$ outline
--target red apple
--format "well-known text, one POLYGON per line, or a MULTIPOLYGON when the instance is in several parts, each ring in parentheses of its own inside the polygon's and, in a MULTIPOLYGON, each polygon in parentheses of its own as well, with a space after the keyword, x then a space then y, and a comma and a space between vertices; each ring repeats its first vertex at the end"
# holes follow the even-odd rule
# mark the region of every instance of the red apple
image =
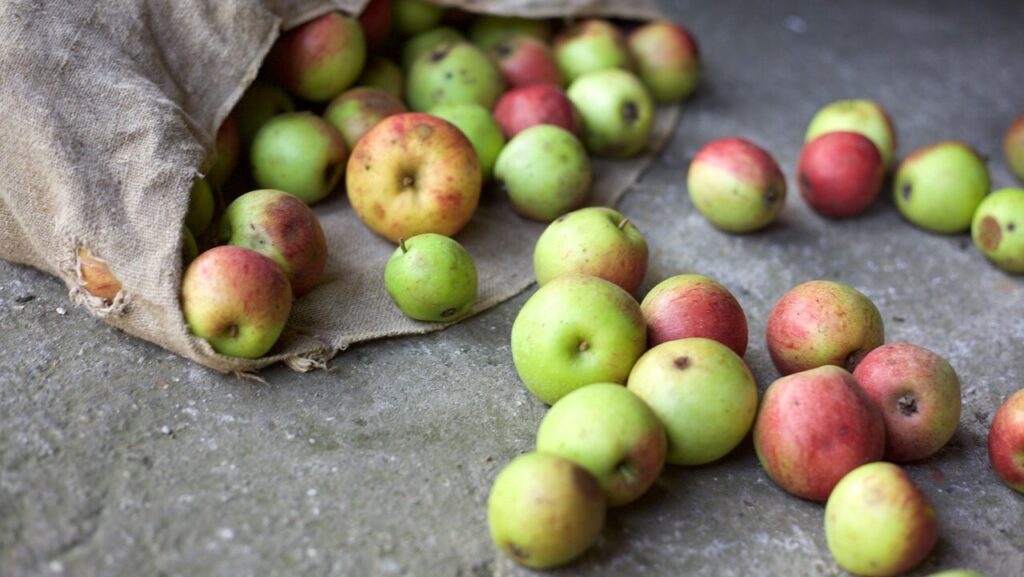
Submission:
POLYGON ((1024 388, 1011 395, 997 411, 993 419, 989 433, 988 442, 989 458, 991 465, 1003 482, 1016 491, 1024 493, 1024 388))
POLYGON ((694 157, 688 170, 687 183, 690 197, 696 209, 716 227, 728 232, 745 233, 762 229, 774 221, 784 205, 786 196, 786 183, 785 178, 774 158, 766 151, 749 141, 741 138, 732 137, 713 140, 702 147, 694 157))
POLYGON ((502 128, 506 138, 510 140, 521 131, 539 124, 552 124, 568 131, 578 138, 582 136, 582 120, 574 105, 559 87, 551 85, 535 85, 511 90, 505 93, 494 108, 494 118, 502 128))
POLYGON ((324 102, 334 97, 354 82, 360 74, 365 60, 366 50, 364 34, 357 21, 337 12, 330 12, 285 33, 280 37, 268 56, 269 69, 278 82, 293 94, 314 102, 324 102))
POLYGON ((663 342, 694 337, 701 337, 715 340, 727 346, 741 357, 745 354, 748 338, 748 324, 743 309, 727 288, 710 278, 694 274, 683 274, 664 280, 649 291, 640 305, 648 327, 648 346, 653 347, 663 342))
POLYGON ((504 40, 489 51, 497 63, 510 89, 538 84, 549 84, 561 87, 565 84, 563 77, 551 51, 543 41, 529 36, 516 36, 504 40))
POLYGON ((885 167, 882 157, 874 143, 861 133, 839 131, 827 133, 812 140, 803 147, 798 160, 797 171, 801 195, 811 208, 825 216, 835 218, 846 218, 858 215, 868 208, 880 192, 885 174, 885 167))
POLYGON ((366 41, 367 47, 376 47, 382 44, 387 38, 391 23, 391 13, 392 11, 391 0, 370 0, 363 10, 358 19, 363 29, 366 41))

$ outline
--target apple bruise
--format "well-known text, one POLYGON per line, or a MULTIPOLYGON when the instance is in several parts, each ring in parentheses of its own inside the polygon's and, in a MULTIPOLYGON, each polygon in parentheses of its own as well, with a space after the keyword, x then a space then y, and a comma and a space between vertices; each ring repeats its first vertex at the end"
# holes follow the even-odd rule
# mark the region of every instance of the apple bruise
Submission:
MULTIPOLYGON (((981 222, 981 227, 978 239, 984 250, 991 252, 996 251, 1001 243, 1002 237, 1001 228, 998 221, 993 216, 985 216, 981 222)), ((1008 225, 1008 230, 1012 232, 1012 230, 1008 225)))

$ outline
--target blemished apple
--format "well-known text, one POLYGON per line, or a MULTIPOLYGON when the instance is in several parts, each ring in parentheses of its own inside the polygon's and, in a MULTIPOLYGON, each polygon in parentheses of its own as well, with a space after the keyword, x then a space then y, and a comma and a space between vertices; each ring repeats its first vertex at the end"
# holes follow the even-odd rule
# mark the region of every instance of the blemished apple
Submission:
POLYGON ((583 120, 583 139, 587 149, 595 155, 614 158, 626 158, 638 155, 646 148, 653 128, 654 102, 641 81, 629 71, 618 69, 608 69, 586 74, 573 81, 566 93, 583 120))
POLYGON ((227 115, 218 129, 215 139, 215 161, 207 174, 207 178, 212 185, 219 188, 231 177, 237 164, 241 149, 239 124, 236 116, 233 111, 227 115))
POLYGON ((1024 388, 1009 396, 996 412, 989 430, 988 441, 988 453, 992 468, 1006 485, 1017 492, 1024 493, 1024 388))
POLYGON ((894 194, 897 208, 906 220, 929 231, 944 234, 954 234, 969 230, 975 210, 989 192, 990 181, 985 159, 971 147, 963 142, 947 140, 915 150, 901 162, 894 179, 894 194))
POLYGON ((362 27, 366 41, 367 47, 378 47, 386 40, 391 27, 392 5, 391 0, 370 0, 357 19, 362 27))
POLYGON ((544 42, 528 36, 512 36, 498 43, 489 50, 489 54, 496 61, 509 89, 517 88, 541 84, 548 84, 559 87, 564 86, 565 81, 550 49, 544 42))
POLYGON ((1024 114, 1022 114, 1010 125, 1004 138, 1003 145, 1003 149, 1007 164, 1011 171, 1020 181, 1024 181, 1024 114))
POLYGON ((766 338, 768 351, 777 370, 784 375, 828 365, 840 366, 852 372, 864 356, 884 342, 884 324, 878 309, 864 294, 845 284, 824 280, 813 280, 801 284, 787 292, 775 305, 766 323, 766 338))
POLYGON ((625 39, 619 30, 608 21, 597 19, 589 19, 578 23, 568 28, 557 36, 553 45, 554 56, 566 80, 570 83, 588 73, 615 68, 633 70, 634 64, 625 39))
POLYGON ((1012 274, 1024 274, 1024 188, 1006 188, 994 192, 984 198, 977 208, 972 218, 971 232, 974 243, 981 253, 1000 269, 1012 274))
POLYGON ((717 341, 701 338, 688 338, 663 343, 650 349, 637 361, 628 378, 627 388, 647 403, 664 424, 668 437, 667 463, 679 465, 702 465, 722 458, 734 449, 749 432, 757 412, 757 388, 753 375, 743 360, 730 349, 717 341))
POLYGON ((291 93, 313 102, 326 102, 342 92, 353 83, 360 74, 366 57, 366 42, 362 28, 357 20, 337 12, 329 12, 283 34, 277 41, 268 56, 267 64, 275 79, 291 93))
POLYGON ((405 71, 411 70, 412 66, 421 55, 429 52, 439 45, 451 41, 464 41, 465 39, 461 32, 448 26, 443 26, 428 30, 406 40, 402 48, 402 65, 405 71))
POLYGON ((897 143, 897 138, 894 125, 885 109, 876 102, 864 99, 852 99, 832 102, 818 111, 811 121, 806 132, 805 139, 808 142, 826 133, 838 131, 851 131, 863 134, 876 145, 883 159, 886 170, 892 167, 895 159, 897 143))
POLYGON ((912 480, 899 466, 884 461, 862 465, 849 473, 836 485, 826 503, 824 528, 828 548, 839 566, 853 574, 871 577, 883 577, 901 574, 916 566, 925 559, 936 543, 939 531, 937 515, 933 506, 912 480))
POLYGON ((257 79, 249 87, 235 106, 234 113, 238 120, 240 139, 243 153, 248 154, 256 135, 261 127, 269 120, 280 115, 295 111, 295 105, 291 97, 286 91, 279 87, 262 80, 257 79))
POLYGON ((446 236, 432 233, 424 233, 401 241, 387 263, 384 274, 385 287, 392 300, 404 314, 415 320, 441 322, 451 322, 464 316, 477 301, 477 271, 470 253, 458 242, 446 236))
POLYGON ((585 149, 578 139, 569 132, 553 125, 537 125, 521 132, 510 140, 502 150, 495 164, 495 179, 505 191, 514 211, 524 217, 540 221, 550 221, 580 206, 585 199, 591 185, 591 165, 585 149))
POLYGON ((215 247, 203 253, 190 264, 183 276, 181 288, 181 305, 185 320, 194 335, 207 341, 216 352, 229 356, 248 358, 258 358, 270 351, 282 332, 291 309, 293 295, 287 276, 273 260, 251 249, 229 245, 215 247))
POLYGON ((596 541, 604 525, 606 506, 603 492, 595 479, 581 467, 564 458, 535 452, 521 455, 506 466, 495 479, 488 498, 487 514, 491 537, 496 546, 507 556, 521 565, 537 569, 546 569, 566 564, 579 556, 596 541))
POLYGON ((667 21, 656 21, 639 27, 628 36, 627 43, 636 65, 638 74, 648 88, 656 102, 665 103, 682 101, 694 91, 698 83, 700 71, 699 48, 692 34, 681 25, 667 21))
POLYGON ((352 150, 361 137, 384 118, 407 111, 402 101, 379 89, 364 87, 357 87, 344 92, 331 101, 324 113, 324 118, 334 126, 342 137, 348 150, 352 150))
POLYGON ((533 255, 534 271, 538 284, 542 286, 557 277, 568 274, 586 274, 599 277, 614 283, 631 294, 635 293, 646 273, 649 254, 646 240, 635 224, 616 210, 608 207, 585 207, 566 214, 554 220, 545 230, 536 243, 533 255))
POLYGON ((400 100, 404 97, 404 78, 401 68, 393 61, 387 58, 379 57, 371 57, 367 62, 360 77, 356 81, 355 85, 379 89, 400 100))
POLYGON ((688 169, 687 184, 690 198, 697 210, 714 226, 724 231, 734 233, 749 233, 765 228, 775 220, 784 205, 786 196, 786 185, 785 178, 773 157, 766 151, 747 140, 735 137, 718 139, 705 144, 694 157, 688 169))
POLYGON ((406 86, 406 96, 410 108, 415 111, 426 111, 443 104, 477 104, 490 110, 505 89, 504 79, 496 66, 484 52, 471 43, 462 41, 451 41, 442 43, 417 58, 408 71, 406 86))
POLYGON ((741 357, 745 354, 748 341, 748 325, 746 316, 738 301, 725 286, 706 276, 695 274, 682 274, 665 279, 650 290, 640 304, 647 325, 648 335, 648 346, 652 347, 668 341, 695 337, 708 338, 722 343, 741 357))
POLYGON ((892 343, 880 346, 866 355, 853 371, 853 376, 880 410, 885 421, 887 432, 885 458, 890 461, 903 462, 924 459, 934 454, 946 444, 953 435, 958 425, 961 412, 960 384, 956 372, 946 360, 928 349, 907 343, 892 343))
POLYGON ((876 146, 866 137, 858 133, 838 131, 824 134, 805 144, 800 153, 797 165, 797 175, 801 196, 813 210, 822 215, 833 218, 848 218, 861 214, 871 205, 881 190, 885 173, 883 160, 876 146))
POLYGON ((196 177, 191 188, 188 209, 185 218, 185 225, 197 236, 204 233, 213 219, 215 204, 212 188, 206 178, 196 177))
POLYGON ((530 391, 545 403, 552 404, 572 391, 589 384, 601 382, 625 384, 634 363, 646 349, 646 336, 639 305, 627 292, 609 281, 588 275, 565 275, 557 278, 541 287, 527 301, 517 315, 511 331, 511 352, 518 375, 530 391))
POLYGON ((554 404, 542 420, 537 435, 537 452, 565 457, 581 466, 594 476, 603 489, 608 506, 621 506, 636 500, 652 485, 664 466, 667 444, 665 430, 657 415, 638 397, 620 384, 594 383, 573 391, 554 404))
POLYGON ((753 440, 760 463, 770 478, 785 491, 801 498, 820 501, 826 500, 834 487, 849 472, 864 464, 881 460, 884 454, 886 430, 881 413, 849 372, 839 367, 828 365, 780 378, 770 385, 764 394, 754 427, 753 440))
POLYGON ((265 123, 255 137, 250 152, 250 160, 253 178, 259 187, 285 191, 298 197, 309 205, 324 199, 335 188, 344 170, 348 150, 342 137, 332 125, 322 118, 308 112, 295 112, 277 116, 265 123))
POLYGON ((582 139, 583 135, 583 120, 573 103, 562 89, 556 86, 547 84, 541 84, 509 90, 501 96, 494 109, 494 117, 502 129, 507 139, 511 139, 524 130, 534 126, 544 124, 557 126, 570 132, 575 136, 582 139))
POLYGON ((401 35, 409 36, 437 27, 443 18, 445 11, 443 7, 435 5, 426 0, 393 0, 392 7, 392 28, 401 35))
POLYGON ((479 16, 474 19, 469 31, 470 40, 475 44, 485 50, 489 50, 506 40, 513 37, 527 37, 544 43, 551 37, 551 26, 547 20, 539 19, 532 19, 484 14, 479 16))
POLYGON ((374 232, 396 243, 401 239, 429 232, 453 236, 469 222, 479 202, 482 180, 480 162, 471 143, 457 127, 440 118, 422 113, 406 113, 387 117, 362 137, 350 157, 346 179, 348 199, 356 215, 374 232))
POLYGON ((278 190, 264 189, 251 191, 236 198, 226 209, 221 221, 220 239, 227 244, 248 248, 264 254, 278 264, 288 277, 294 296, 298 297, 310 291, 317 283, 326 264, 328 252, 324 234, 315 213, 302 201, 293 195, 278 190))
POLYGON ((83 289, 93 296, 109 302, 113 301, 123 288, 122 284, 110 269, 105 260, 94 255, 87 249, 82 247, 77 250, 78 269, 77 273, 78 279, 83 289))
POLYGON ((500 127, 488 110, 476 104, 451 104, 436 107, 430 110, 430 114, 437 116, 451 123, 461 130, 470 141, 480 161, 482 174, 485 183, 492 179, 497 158, 506 144, 505 138, 500 127))

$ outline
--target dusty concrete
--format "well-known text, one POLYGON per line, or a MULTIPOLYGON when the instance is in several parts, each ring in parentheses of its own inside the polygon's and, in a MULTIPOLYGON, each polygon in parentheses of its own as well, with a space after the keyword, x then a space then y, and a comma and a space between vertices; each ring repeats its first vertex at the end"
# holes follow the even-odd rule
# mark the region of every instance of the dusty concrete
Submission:
MULTIPOLYGON (((330 371, 299 375, 280 367, 264 372, 267 385, 222 377, 107 327, 69 304, 63 287, 39 272, 0 262, 0 576, 46 575, 258 576, 384 575, 471 576, 528 574, 496 554, 486 533, 485 501, 492 478, 515 455, 530 448, 545 408, 519 384, 509 356, 508 332, 527 294, 441 333, 358 346, 332 361, 330 371)), ((863 96, 879 99, 896 118, 903 153, 941 138, 962 138, 990 154, 994 187, 1014 184, 998 151, 1003 130, 1023 106, 1024 7, 1018 3, 905 2, 901 3, 745 3, 737 1, 664 3, 665 8, 699 35, 707 66, 706 79, 669 148, 621 207, 645 232, 654 251, 647 286, 676 272, 695 271, 714 276, 733 289, 752 320, 749 360, 762 389, 775 377, 761 337, 769 307, 787 288, 812 277, 836 278, 855 285, 873 298, 885 317, 889 339, 918 343, 944 354, 962 377, 964 408, 960 429, 946 450, 908 469, 937 507, 942 526, 940 544, 915 576, 954 566, 970 566, 994 577, 1024 575, 1024 498, 1000 485, 988 467, 984 443, 990 416, 1004 396, 1024 385, 1024 279, 1008 277, 987 264, 964 236, 939 237, 905 225, 886 200, 861 219, 838 223, 813 216, 792 190, 781 224, 762 234, 740 237, 718 234, 694 213, 683 188, 686 162, 704 141, 729 134, 745 135, 773 151, 790 180, 806 123, 820 105, 838 97, 863 96)), ((766 479, 748 442, 722 462, 699 468, 670 468, 641 502, 611 514, 601 541, 587 556, 558 575, 841 575, 825 548, 821 506, 788 497, 766 479)))

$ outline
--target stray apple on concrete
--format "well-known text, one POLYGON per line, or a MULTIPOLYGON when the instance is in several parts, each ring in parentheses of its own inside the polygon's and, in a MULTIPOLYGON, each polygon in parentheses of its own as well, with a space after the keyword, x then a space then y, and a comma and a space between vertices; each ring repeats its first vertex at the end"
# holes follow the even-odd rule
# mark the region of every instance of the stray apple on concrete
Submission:
POLYGON ((506 192, 513 209, 522 216, 539 221, 551 221, 581 205, 585 199, 591 185, 591 165, 585 149, 578 139, 569 132, 553 125, 537 125, 522 131, 508 142, 498 157, 495 167, 495 178, 506 192))
POLYGON ((1005 484, 1017 492, 1024 493, 1024 388, 1010 395, 997 411, 991 425, 988 438, 989 459, 993 469, 1005 484))
POLYGON ((739 138, 724 138, 709 142, 700 149, 694 157, 689 167, 687 181, 689 195, 696 209, 716 227, 727 232, 738 233, 752 232, 764 228, 774 221, 784 204, 786 196, 786 186, 785 177, 770 154, 749 141, 739 138))
POLYGON ((852 131, 862 134, 871 140, 879 150, 887 170, 894 165, 897 143, 897 138, 894 126, 887 112, 876 102, 864 99, 834 101, 819 110, 810 122, 804 140, 808 142, 826 133, 838 131, 852 131))
POLYGON ((404 314, 416 320, 439 322, 451 322, 464 316, 477 301, 477 272, 472 257, 462 245, 447 236, 431 233, 424 233, 399 242, 399 246, 389 259, 384 274, 385 288, 393 301, 404 314))
POLYGON ((739 303, 726 287, 708 277, 695 274, 684 274, 671 277, 661 282, 650 290, 640 304, 648 329, 648 346, 653 347, 664 342, 686 338, 700 337, 715 340, 727 346, 740 357, 745 354, 748 340, 748 323, 744 312, 739 303))
POLYGON ((341 94, 332 101, 324 112, 324 118, 334 126, 342 137, 348 150, 353 150, 359 139, 382 119, 395 114, 407 112, 402 101, 379 89, 364 87, 356 87, 341 94))
POLYGON ((969 230, 975 211, 990 190, 990 183, 986 160, 967 144, 957 141, 942 141, 935 144, 918 149, 904 159, 897 170, 894 181, 894 194, 897 208, 904 217, 913 224, 930 231, 945 234, 959 233, 969 230))
POLYGON ((339 94, 352 84, 361 73, 366 58, 366 42, 362 28, 357 20, 336 12, 330 12, 284 33, 278 40, 268 56, 267 65, 277 81, 293 94, 314 102, 325 102, 339 94))
POLYGON ((1003 148, 1007 163, 1011 171, 1019 180, 1024 181, 1024 114, 1022 114, 1012 123, 1008 129, 1004 139, 1003 148))
POLYGON ((883 160, 876 146, 866 137, 857 132, 829 132, 805 144, 798 159, 797 172, 800 192, 807 204, 818 213, 831 218, 848 218, 861 214, 871 205, 881 190, 885 173, 883 160))
POLYGON ((309 205, 324 199, 336 186, 345 167, 347 151, 343 138, 332 125, 320 117, 308 112, 295 112, 278 116, 266 122, 254 138, 250 154, 253 178, 260 187, 285 191, 298 197, 309 205))
POLYGON ((984 198, 975 211, 972 220, 971 234, 975 245, 994 265, 1011 274, 1024 274, 1024 188, 1006 188, 994 192, 984 198))

